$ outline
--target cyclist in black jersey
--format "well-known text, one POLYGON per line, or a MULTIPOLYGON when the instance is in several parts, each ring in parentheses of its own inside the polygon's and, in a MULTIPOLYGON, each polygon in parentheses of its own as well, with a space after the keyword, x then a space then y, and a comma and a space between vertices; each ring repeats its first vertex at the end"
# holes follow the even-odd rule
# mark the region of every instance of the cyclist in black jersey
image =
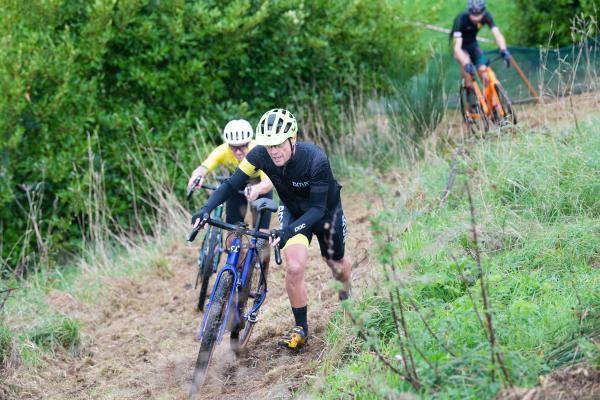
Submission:
POLYGON ((278 232, 278 238, 273 244, 282 247, 287 269, 285 278, 287 291, 295 319, 295 326, 284 335, 279 344, 292 348, 305 344, 308 333, 307 312, 308 300, 304 278, 304 271, 308 258, 308 247, 313 235, 317 237, 322 255, 336 278, 343 283, 344 289, 339 293, 341 301, 348 297, 351 289, 350 276, 351 265, 344 253, 347 228, 340 197, 340 186, 334 178, 327 156, 317 145, 296 141, 297 123, 293 115, 284 109, 273 109, 263 115, 256 129, 256 147, 249 152, 233 175, 212 194, 205 205, 191 219, 195 226, 216 207, 237 191, 252 173, 261 170, 270 178, 281 200, 278 214, 281 228, 278 232))
POLYGON ((486 9, 485 0, 468 0, 467 9, 455 18, 451 32, 451 36, 454 40, 454 56, 461 65, 461 73, 465 83, 470 102, 477 102, 472 89, 473 85, 473 77, 477 71, 486 86, 488 81, 487 68, 487 60, 478 43, 476 37, 480 29, 485 25, 489 26, 507 66, 509 66, 510 54, 507 49, 505 40, 499 29, 495 24, 492 15, 486 9))

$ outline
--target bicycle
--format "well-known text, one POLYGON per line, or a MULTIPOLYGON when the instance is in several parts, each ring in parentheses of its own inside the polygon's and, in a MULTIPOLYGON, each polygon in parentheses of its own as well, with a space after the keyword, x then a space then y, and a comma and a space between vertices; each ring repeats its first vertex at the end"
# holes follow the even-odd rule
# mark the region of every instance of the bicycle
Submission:
MULTIPOLYGON (((200 281, 201 285, 196 311, 203 311, 208 290, 208 286, 211 275, 217 271, 223 250, 223 235, 221 230, 211 226, 207 231, 201 245, 198 257, 198 269, 197 276, 195 281, 194 290, 196 290, 200 281)), ((213 212, 213 218, 217 220, 223 220, 223 215, 224 205, 220 204, 213 212)), ((191 200, 194 190, 200 182, 200 177, 194 181, 194 185, 188 189, 187 197, 188 201, 191 200)), ((204 183, 200 186, 205 189, 216 190, 218 186, 204 183)), ((227 177, 217 176, 216 180, 220 182, 224 181, 227 177)))
MULTIPOLYGON (((199 334, 200 347, 194 369, 189 396, 193 396, 204 382, 211 357, 216 344, 220 343, 226 330, 229 329, 231 333, 230 342, 233 349, 237 352, 246 346, 256 322, 259 310, 266 298, 267 292, 266 272, 260 256, 260 252, 270 238, 276 238, 275 229, 269 234, 259 231, 260 217, 264 211, 277 212, 277 204, 271 199, 261 198, 252 202, 259 215, 252 230, 247 229, 245 224, 241 223, 237 225, 228 224, 220 220, 209 218, 203 219, 189 234, 187 240, 192 242, 205 224, 232 232, 235 236, 230 246, 227 261, 218 274, 211 293, 199 334), (243 236, 251 236, 243 265, 239 269, 238 264, 243 236), (248 305, 249 299, 253 299, 252 306, 248 305)), ((282 260, 279 248, 275 246, 275 261, 279 266, 282 260)))
POLYGON ((508 124, 517 125, 517 117, 510 100, 504 89, 490 65, 503 57, 498 56, 487 63, 488 84, 482 92, 474 75, 473 79, 473 89, 477 99, 477 103, 469 105, 467 90, 463 80, 461 84, 459 96, 462 116, 469 129, 472 134, 488 132, 490 126, 490 122, 502 127, 508 124))

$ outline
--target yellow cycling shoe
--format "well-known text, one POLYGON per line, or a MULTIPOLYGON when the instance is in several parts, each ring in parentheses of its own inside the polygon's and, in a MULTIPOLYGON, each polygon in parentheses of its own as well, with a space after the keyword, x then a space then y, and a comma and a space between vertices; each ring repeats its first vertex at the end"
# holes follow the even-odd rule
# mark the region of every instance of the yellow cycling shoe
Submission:
POLYGON ((280 346, 289 348, 290 349, 297 349, 306 343, 307 339, 307 336, 304 330, 301 326, 296 326, 292 328, 280 339, 279 344, 280 346))

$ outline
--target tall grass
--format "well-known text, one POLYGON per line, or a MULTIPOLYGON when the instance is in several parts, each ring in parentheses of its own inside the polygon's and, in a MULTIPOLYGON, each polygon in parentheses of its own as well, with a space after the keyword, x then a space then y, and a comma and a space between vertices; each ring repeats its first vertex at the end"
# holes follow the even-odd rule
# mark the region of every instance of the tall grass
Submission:
MULTIPOLYGON (((124 161, 132 169, 142 173, 130 175, 130 182, 124 183, 123 190, 130 194, 132 222, 126 230, 117 218, 111 202, 104 190, 107 173, 100 148, 92 146, 95 140, 88 140, 88 171, 80 171, 82 182, 89 183, 84 197, 86 211, 80 219, 84 241, 80 246, 80 253, 67 258, 60 267, 41 263, 43 259, 38 259, 26 278, 10 276, 1 281, 0 289, 18 288, 11 292, 2 310, 2 323, 0 327, 0 361, 10 370, 16 364, 36 365, 56 353, 75 353, 87 343, 83 333, 84 325, 75 318, 63 315, 62 311, 49 306, 45 300, 48 292, 59 290, 67 293, 80 301, 90 304, 101 301, 105 278, 120 276, 136 277, 140 272, 155 268, 161 273, 170 273, 170 267, 162 255, 173 242, 184 242, 189 219, 189 212, 179 200, 178 194, 184 195, 189 167, 180 165, 181 175, 170 175, 165 165, 174 162, 170 153, 149 145, 148 136, 153 132, 139 123, 131 133, 136 136, 136 146, 129 149, 127 157, 124 161), (144 195, 135 190, 142 186, 146 188, 144 195), (135 181, 135 176, 140 176, 140 181, 135 181)), ((195 144, 196 151, 206 153, 206 143, 200 142, 195 144)))
POLYGON ((333 320, 332 335, 337 343, 352 343, 356 349, 356 340, 339 338, 340 332, 357 331, 366 338, 362 344, 364 350, 331 367, 316 391, 321 398, 348 398, 348 388, 358 398, 394 397, 407 390, 438 398, 491 398, 503 386, 527 386, 535 384, 538 377, 565 363, 585 359, 593 363, 600 353, 597 346, 600 329, 600 273, 597 267, 597 256, 600 252, 600 133, 597 118, 582 122, 581 128, 544 135, 531 132, 477 144, 461 157, 458 168, 459 172, 444 208, 438 205, 448 181, 448 161, 432 154, 412 171, 398 176, 402 191, 384 197, 387 209, 372 221, 372 231, 378 242, 379 262, 386 267, 372 288, 378 288, 333 320), (471 184, 477 223, 477 243, 471 234, 469 205, 464 187, 466 180, 471 184), (383 315, 377 326, 400 326, 391 337, 382 337, 365 322, 383 315), (495 338, 495 358, 490 359, 490 329, 492 325, 495 338), (404 373, 398 375, 378 360, 381 356, 404 373), (489 303, 486 308, 480 292, 486 287, 489 303), (484 275, 478 272, 477 247, 481 253, 481 265, 484 275), (486 322, 486 312, 493 314, 493 325, 486 322), (374 310, 363 304, 386 304, 374 310), (402 328, 404 318, 407 329, 402 328))

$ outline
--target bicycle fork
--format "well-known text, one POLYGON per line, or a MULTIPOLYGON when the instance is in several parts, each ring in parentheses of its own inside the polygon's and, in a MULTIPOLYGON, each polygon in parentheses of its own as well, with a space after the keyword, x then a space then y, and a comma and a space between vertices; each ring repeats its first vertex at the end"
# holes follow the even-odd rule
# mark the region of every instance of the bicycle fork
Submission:
POLYGON ((215 293, 223 276, 223 274, 228 273, 232 275, 232 284, 229 290, 225 312, 222 319, 222 323, 219 330, 216 343, 220 343, 228 323, 231 307, 236 289, 238 278, 237 264, 240 252, 241 244, 241 239, 236 237, 231 245, 226 264, 218 274, 215 282, 207 305, 204 313, 203 320, 199 334, 197 339, 201 340, 205 329, 206 328, 207 318, 210 313, 210 310, 213 304, 215 293))

